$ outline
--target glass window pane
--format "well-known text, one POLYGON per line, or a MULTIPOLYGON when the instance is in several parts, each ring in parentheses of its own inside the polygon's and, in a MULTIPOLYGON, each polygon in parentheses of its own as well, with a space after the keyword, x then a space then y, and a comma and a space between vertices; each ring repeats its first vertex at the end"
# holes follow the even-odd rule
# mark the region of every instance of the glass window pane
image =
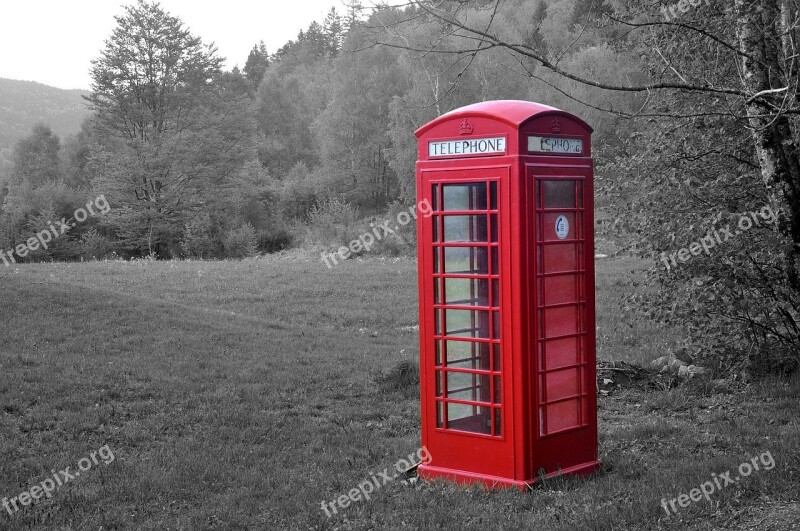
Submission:
POLYGON ((493 307, 500 307, 500 298, 499 279, 492 279, 492 303, 493 307))
POLYGON ((498 243, 498 234, 499 228, 498 223, 499 223, 498 219, 498 215, 492 213, 491 218, 491 243, 498 243))
POLYGON ((444 226, 444 242, 487 242, 487 219, 485 215, 476 215, 474 216, 444 216, 443 220, 444 226))
POLYGON ((450 340, 446 341, 447 361, 447 366, 464 369, 483 370, 489 370, 489 344, 464 341, 456 341, 450 340))
POLYGON ((575 185, 575 181, 567 181, 545 180, 542 183, 544 202, 544 208, 575 208, 576 204, 575 185))
POLYGON ((578 427, 581 425, 580 418, 580 400, 570 400, 546 406, 546 430, 548 434, 558 431, 578 427))
POLYGON ((501 378, 498 376, 494 376, 494 403, 499 404, 502 402, 501 382, 501 378))
POLYGON ((448 424, 447 428, 463 431, 485 434, 491 434, 491 409, 488 407, 449 403, 447 404, 448 424))
POLYGON ((486 210, 487 204, 486 183, 482 182, 473 184, 443 185, 443 211, 464 210, 486 210))
POLYGON ((496 247, 492 247, 492 253, 491 251, 492 261, 492 274, 497 276, 500 272, 499 269, 499 249, 496 247))
POLYGON ((440 282, 441 282, 439 278, 435 278, 433 279, 434 285, 433 291, 434 295, 434 304, 440 304, 440 282))
POLYGON ((433 216, 432 219, 432 224, 433 242, 439 242, 439 223, 440 217, 438 216, 433 216))
POLYGON ((495 423, 494 432, 494 436, 501 436, 502 432, 501 409, 494 409, 494 425, 495 423))
POLYGON ((433 265, 434 273, 438 273, 439 271, 440 263, 439 256, 440 252, 439 247, 434 247, 433 252, 433 265))
POLYGON ((498 209, 498 190, 497 181, 492 181, 490 184, 490 197, 491 195, 490 203, 490 207, 493 211, 498 209))
POLYGON ((450 247, 445 249, 445 261, 444 268, 446 273, 479 274, 488 274, 487 254, 487 247, 450 247))
POLYGON ((432 190, 432 199, 431 203, 432 209, 433 211, 437 211, 439 210, 438 206, 439 194, 439 186, 437 185, 433 185, 432 190))
POLYGON ((447 398, 452 399, 488 402, 489 396, 489 376, 471 373, 446 372, 447 398))
POLYGON ((452 305, 489 306, 488 280, 481 279, 448 278, 444 279, 445 287, 445 304, 452 305))
POLYGON ((437 402, 437 420, 436 420, 438 428, 442 428, 444 423, 443 421, 444 413, 444 404, 441 402, 437 402))
POLYGON ((456 337, 485 338, 489 339, 489 312, 485 311, 469 310, 461 310, 445 309, 446 315, 445 314, 446 325, 446 335, 456 337))

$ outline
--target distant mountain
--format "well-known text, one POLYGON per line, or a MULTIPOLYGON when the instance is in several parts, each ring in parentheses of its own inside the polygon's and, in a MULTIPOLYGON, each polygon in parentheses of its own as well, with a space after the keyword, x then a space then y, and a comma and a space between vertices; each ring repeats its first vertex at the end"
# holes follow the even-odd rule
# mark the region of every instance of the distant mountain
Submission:
POLYGON ((81 96, 89 92, 78 90, 64 90, 34 82, 13 80, 0 78, 0 167, 9 162, 11 149, 16 141, 29 134, 36 123, 43 123, 51 127, 55 133, 62 137, 79 132, 83 120, 90 114, 81 96))

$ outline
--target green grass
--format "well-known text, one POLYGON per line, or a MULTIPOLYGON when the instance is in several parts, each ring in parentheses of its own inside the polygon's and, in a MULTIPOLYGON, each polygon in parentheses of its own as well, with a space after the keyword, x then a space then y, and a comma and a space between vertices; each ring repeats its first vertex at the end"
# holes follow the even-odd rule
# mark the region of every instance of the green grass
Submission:
MULTIPOLYGON (((94 467, 47 498, 10 516, 0 508, 0 529, 398 529, 680 529, 737 528, 768 524, 783 530, 800 518, 797 496, 800 468, 799 381, 772 381, 721 394, 697 385, 661 393, 628 386, 600 400, 600 454, 606 469, 592 480, 554 479, 531 493, 493 492, 435 484, 393 482, 377 492, 371 501, 357 503, 328 520, 319 507, 419 448, 419 404, 416 389, 394 389, 381 383, 390 370, 417 358, 416 263, 403 259, 349 261, 331 270, 315 259, 273 257, 241 262, 164 262, 45 264, 0 269, 0 497, 13 497, 106 444, 114 451, 115 462, 94 467), (714 504, 698 502, 667 519, 660 500, 677 496, 767 450, 777 464, 713 495, 714 504)), ((657 357, 675 334, 622 311, 617 301, 641 266, 627 259, 598 260, 598 333, 601 357, 642 363, 657 357)))

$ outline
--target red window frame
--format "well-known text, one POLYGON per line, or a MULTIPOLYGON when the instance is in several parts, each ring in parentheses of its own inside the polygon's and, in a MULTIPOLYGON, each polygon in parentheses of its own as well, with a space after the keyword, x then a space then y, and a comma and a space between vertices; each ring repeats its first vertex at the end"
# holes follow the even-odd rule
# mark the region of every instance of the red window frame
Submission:
POLYGON ((501 275, 501 179, 494 177, 464 180, 446 180, 432 179, 428 184, 432 199, 431 230, 433 236, 431 240, 433 261, 431 274, 434 291, 432 311, 433 319, 434 384, 431 388, 434 395, 437 431, 453 432, 497 439, 503 438, 504 407, 502 400, 503 371, 501 349, 500 320, 502 290, 501 275), (447 241, 446 217, 469 216, 469 234, 466 241, 447 241), (447 209, 444 187, 468 187, 468 209, 447 209), (447 250, 469 248, 468 270, 464 271, 447 271, 447 250), (447 279, 461 279, 469 281, 469 297, 451 302, 447 297, 447 279), (469 328, 449 330, 447 320, 448 310, 471 312, 469 328), (470 357, 450 361, 447 350, 452 342, 469 344, 470 357), (471 375, 471 385, 462 388, 448 389, 448 380, 451 375, 471 375), (471 414, 451 421, 449 413, 450 404, 471 408, 471 414), (458 420, 482 420, 488 421, 488 431, 471 430, 466 421, 459 424, 458 420), (475 234, 476 227, 471 221, 485 215, 485 241, 475 234), (485 188, 485 205, 476 205, 476 197, 471 189, 481 185, 485 188), (475 293, 475 286, 485 281, 486 304, 481 304, 481 293, 475 293), (453 398, 452 394, 470 392, 470 398, 453 398), (486 323, 476 322, 476 315, 486 314, 486 323), (452 365, 470 361, 469 368, 452 365), (486 253, 483 262, 479 256, 484 248, 486 253), (480 337, 482 328, 486 330, 485 337, 480 337), (488 411, 488 415, 479 413, 481 409, 488 411), (488 384, 488 391, 481 382, 488 384))

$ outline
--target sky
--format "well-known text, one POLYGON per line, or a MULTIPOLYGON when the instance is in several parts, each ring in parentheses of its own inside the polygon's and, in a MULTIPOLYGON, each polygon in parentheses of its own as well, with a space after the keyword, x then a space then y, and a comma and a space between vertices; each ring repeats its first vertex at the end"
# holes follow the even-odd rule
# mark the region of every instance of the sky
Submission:
MULTIPOLYGON (((3 3, 0 21, 0 78, 34 81, 65 89, 90 89, 89 71, 91 59, 96 58, 116 24, 114 17, 123 14, 123 6, 134 4, 135 0, 24 0, 3 3)), ((342 15, 346 11, 341 0, 225 0, 221 1, 195 0, 159 0, 163 9, 182 20, 196 36, 202 37, 204 43, 215 42, 220 54, 227 59, 226 68, 242 67, 253 45, 263 39, 270 54, 295 36, 313 21, 322 21, 332 6, 342 15)))

